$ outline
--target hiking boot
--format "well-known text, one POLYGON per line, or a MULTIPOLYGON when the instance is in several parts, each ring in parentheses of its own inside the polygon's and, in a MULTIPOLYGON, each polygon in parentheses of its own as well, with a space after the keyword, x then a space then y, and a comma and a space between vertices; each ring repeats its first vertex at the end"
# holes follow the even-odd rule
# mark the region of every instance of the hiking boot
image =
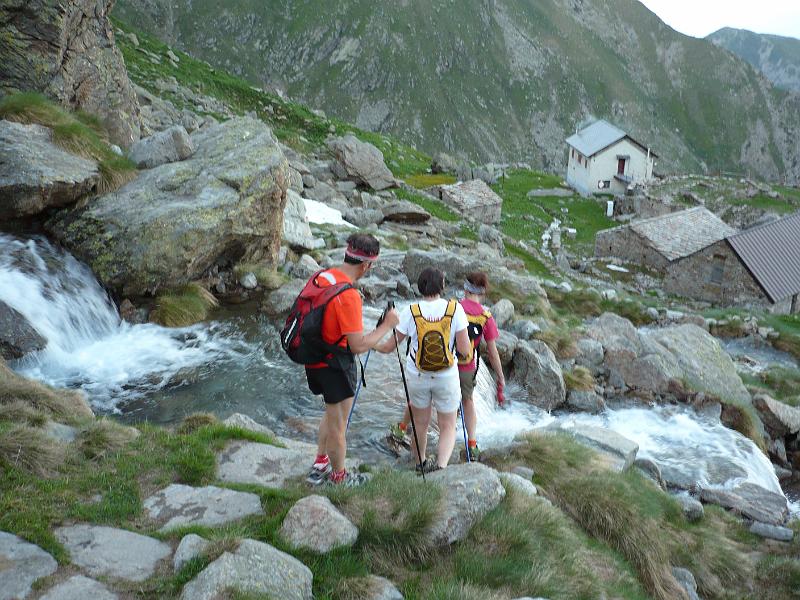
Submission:
POLYGON ((410 444, 406 431, 400 427, 400 424, 391 424, 389 431, 389 437, 396 440, 400 444, 410 444))
POLYGON ((478 462, 480 459, 481 452, 477 445, 469 448, 469 458, 470 462, 478 462))
POLYGON ((340 481, 334 481, 329 475, 324 484, 329 487, 336 487, 341 486, 349 488, 352 488, 360 486, 368 482, 372 478, 372 474, 369 473, 353 472, 348 471, 340 481))
POLYGON ((332 470, 330 461, 323 464, 315 463, 310 470, 306 480, 310 485, 315 486, 325 482, 332 470))
POLYGON ((386 442, 391 451, 398 457, 402 455, 404 451, 410 449, 410 436, 396 424, 391 426, 386 438, 386 442))
POLYGON ((426 458, 422 465, 417 464, 415 468, 417 474, 419 475, 426 474, 440 470, 441 468, 437 463, 435 459, 430 458, 426 458))

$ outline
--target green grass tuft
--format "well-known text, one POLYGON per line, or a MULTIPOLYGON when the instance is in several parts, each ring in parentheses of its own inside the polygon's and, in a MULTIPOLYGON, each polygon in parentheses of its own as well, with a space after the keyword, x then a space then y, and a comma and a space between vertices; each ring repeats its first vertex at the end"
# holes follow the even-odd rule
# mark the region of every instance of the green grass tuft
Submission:
POLYGON ((156 300, 156 306, 150 316, 150 321, 169 327, 185 327, 207 319, 211 309, 217 306, 218 302, 212 294, 198 283, 190 283, 175 290, 159 294, 156 300))
POLYGON ((56 420, 67 423, 76 423, 84 419, 91 418, 93 414, 82 393, 72 390, 52 388, 44 384, 24 378, 10 370, 0 358, 0 405, 16 405, 23 404, 56 420))
POLYGON ((121 449, 138 436, 138 431, 132 428, 121 425, 109 419, 104 418, 93 421, 81 430, 76 440, 79 448, 87 459, 96 460, 121 449))
POLYGON ((455 176, 447 174, 432 174, 425 173, 412 175, 405 178, 406 183, 418 189, 422 189, 438 185, 444 185, 456 183, 457 180, 455 176))
POLYGON ((39 429, 19 425, 0 429, 0 466, 5 465, 9 468, 19 469, 25 472, 42 477, 49 477, 55 474, 64 461, 66 455, 64 446, 49 438, 39 429))
POLYGON ((590 391, 594 390, 595 384, 594 378, 589 370, 581 366, 576 366, 570 371, 564 372, 564 380, 567 390, 572 391, 590 391))
POLYGON ((402 188, 398 188, 394 192, 398 198, 412 202, 420 206, 429 212, 433 216, 447 222, 456 222, 461 220, 459 216, 454 213, 451 209, 444 204, 440 202, 402 188))

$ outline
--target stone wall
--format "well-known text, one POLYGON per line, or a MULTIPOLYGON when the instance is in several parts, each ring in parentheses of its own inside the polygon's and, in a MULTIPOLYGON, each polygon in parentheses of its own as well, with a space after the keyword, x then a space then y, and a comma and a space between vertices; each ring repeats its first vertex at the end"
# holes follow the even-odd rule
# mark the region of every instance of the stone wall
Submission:
POLYGON ((57 0, 10 0, 0 2, 0 96, 20 91, 36 91, 56 99, 66 107, 97 115, 108 129, 112 142, 127 148, 140 138, 139 106, 121 54, 115 44, 113 31, 108 17, 115 0, 75 0, 68 2, 57 0))
POLYGON ((659 271, 664 271, 669 264, 665 257, 650 246, 644 238, 627 226, 597 232, 595 246, 595 257, 615 257, 623 260, 652 268, 659 271))
POLYGON ((676 211, 685 210, 686 206, 665 203, 662 200, 641 195, 619 197, 615 201, 614 214, 615 216, 631 214, 635 214, 637 219, 644 219, 654 217, 662 216, 676 211))
POLYGON ((758 284, 733 251, 727 241, 722 240, 696 253, 672 263, 667 268, 663 288, 667 293, 706 301, 719 306, 757 306, 777 312, 789 312, 790 300, 773 305, 766 296, 758 284))

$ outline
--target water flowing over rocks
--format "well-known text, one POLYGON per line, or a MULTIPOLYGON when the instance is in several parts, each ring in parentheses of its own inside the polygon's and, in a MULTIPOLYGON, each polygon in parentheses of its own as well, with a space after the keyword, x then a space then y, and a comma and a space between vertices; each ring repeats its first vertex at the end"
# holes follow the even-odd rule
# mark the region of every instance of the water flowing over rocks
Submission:
POLYGON ((296 502, 286 515, 279 533, 282 538, 293 548, 301 548, 320 553, 326 553, 338 547, 353 545, 358 537, 358 528, 333 506, 329 499, 322 496, 312 495, 303 498, 296 502))
POLYGON ((383 190, 395 186, 395 178, 385 164, 382 152, 370 143, 362 142, 352 135, 347 136, 329 141, 328 145, 336 158, 334 165, 342 179, 351 179, 374 190, 383 190))
POLYGON ((0 532, 0 584, 0 600, 14 600, 27 597, 31 592, 31 586, 37 579, 48 576, 55 572, 57 568, 57 563, 53 557, 40 548, 12 534, 0 532))
POLYGON ((153 575, 158 563, 172 555, 170 547, 166 544, 152 538, 128 531, 104 526, 84 525, 75 525, 56 529, 55 536, 62 543, 69 554, 72 563, 86 570, 90 575, 117 578, 136 582, 143 581, 153 575))
POLYGON ((544 410, 549 411, 562 405, 566 400, 566 390, 561 367, 552 351, 545 343, 538 340, 520 341, 513 355, 512 374, 513 379, 521 383, 527 393, 528 400, 535 405, 544 410))
POLYGON ((142 172, 139 177, 116 192, 97 198, 86 208, 62 214, 48 224, 49 230, 90 266, 103 284, 126 295, 139 295, 151 290, 183 284, 200 277, 216 262, 222 260, 252 260, 275 264, 280 244, 282 219, 288 183, 288 164, 271 130, 260 121, 250 118, 236 118, 222 124, 202 129, 191 136, 197 150, 190 160, 167 164, 142 172))
POLYGON ((444 490, 443 503, 438 516, 434 519, 430 532, 431 539, 436 545, 445 546, 466 538, 472 526, 502 501, 506 494, 505 490, 496 471, 480 463, 469 463, 450 466, 427 476, 428 482, 440 484, 444 490))
POLYGON ((285 600, 311 600, 313 575, 310 569, 293 557, 267 544, 245 538, 234 552, 225 552, 205 569, 193 580, 184 586, 180 600, 212 600, 227 590, 232 589, 247 593, 258 593, 285 600))
POLYGON ((115 600, 119 597, 108 590, 106 586, 95 580, 80 575, 76 575, 50 589, 47 593, 41 596, 40 600, 115 600))
POLYGON ((173 569, 177 572, 186 564, 190 561, 203 553, 210 545, 209 541, 195 534, 188 534, 182 538, 177 548, 173 557, 173 569))
POLYGON ((251 515, 263 514, 260 499, 256 494, 235 491, 213 486, 199 488, 178 484, 172 484, 144 500, 143 506, 149 518, 161 524, 160 532, 186 525, 213 526, 235 521, 251 515))
POLYGON ((7 2, 0 6, 0 86, 0 96, 17 91, 38 91, 58 100, 67 107, 100 116, 114 143, 127 148, 140 137, 139 106, 121 54, 115 44, 113 30, 108 17, 115 0, 78 0, 66 3, 55 0, 29 0, 25 2, 7 2))
POLYGON ((53 143, 51 130, 36 124, 26 125, 0 119, 0 156, 4 157, 0 163, 0 219, 9 219, 39 214, 47 209, 68 206, 96 188, 100 178, 97 163, 65 151, 53 143))
POLYGON ((194 152, 192 141, 183 125, 176 125, 140 140, 133 145, 129 153, 129 158, 141 169, 149 169, 163 164, 185 160, 191 157, 194 152))
POLYGON ((8 360, 20 358, 26 354, 38 351, 44 348, 47 342, 20 313, 0 300, 0 357, 8 360))

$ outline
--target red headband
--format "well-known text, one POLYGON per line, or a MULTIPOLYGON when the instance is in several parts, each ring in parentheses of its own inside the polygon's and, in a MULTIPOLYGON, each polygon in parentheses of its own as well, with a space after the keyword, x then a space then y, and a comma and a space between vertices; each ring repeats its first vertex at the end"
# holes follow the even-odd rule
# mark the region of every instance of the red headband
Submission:
POLYGON ((345 251, 345 255, 358 260, 370 262, 376 261, 378 258, 377 254, 373 255, 369 255, 362 251, 354 248, 349 243, 345 251))

